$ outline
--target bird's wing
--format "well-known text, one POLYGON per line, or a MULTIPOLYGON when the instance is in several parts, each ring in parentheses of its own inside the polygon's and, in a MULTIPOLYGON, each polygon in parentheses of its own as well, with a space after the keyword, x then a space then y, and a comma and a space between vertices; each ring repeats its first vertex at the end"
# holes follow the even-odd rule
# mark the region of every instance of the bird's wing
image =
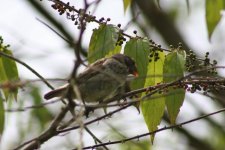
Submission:
POLYGON ((92 64, 84 71, 78 75, 78 82, 82 83, 83 82, 91 78, 92 77, 93 77, 97 74, 103 71, 104 71, 105 67, 103 64, 107 59, 108 58, 105 58, 101 59, 92 64))

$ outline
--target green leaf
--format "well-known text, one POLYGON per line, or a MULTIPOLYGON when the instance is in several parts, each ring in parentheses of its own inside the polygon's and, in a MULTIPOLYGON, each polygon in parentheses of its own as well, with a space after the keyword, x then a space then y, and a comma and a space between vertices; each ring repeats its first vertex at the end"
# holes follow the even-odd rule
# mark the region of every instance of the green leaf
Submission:
POLYGON ((115 49, 111 51, 105 56, 108 57, 109 57, 115 54, 120 53, 122 47, 118 45, 115 46, 117 47, 113 48, 115 49))
POLYGON ((124 55, 125 53, 128 57, 129 56, 135 60, 137 66, 139 77, 133 80, 132 79, 131 85, 131 89, 136 89, 141 88, 143 87, 145 82, 145 78, 147 73, 148 61, 149 63, 148 57, 150 49, 148 41, 142 39, 136 38, 134 38, 132 39, 126 43, 124 50, 124 55))
POLYGON ((120 143, 120 147, 119 150, 151 150, 151 146, 149 142, 150 141, 144 140, 140 140, 142 141, 131 141, 133 142, 128 141, 121 144, 120 143))
POLYGON ((119 29, 116 27, 112 25, 102 24, 98 29, 94 29, 89 46, 88 57, 88 62, 91 63, 92 63, 99 59, 104 57, 112 51, 114 51, 116 47, 116 44, 118 40, 119 34, 119 29))
MULTIPOLYGON (((50 121, 54 118, 53 117, 52 115, 47 108, 43 106, 42 108, 37 109, 33 109, 32 112, 33 120, 34 118, 38 120, 36 121, 40 121, 39 122, 41 129, 45 129, 45 125, 50 121)), ((42 103, 42 97, 41 97, 39 89, 36 87, 30 87, 32 88, 31 95, 34 101, 34 105, 38 105, 42 103)))
POLYGON ((3 99, 0 93, 0 134, 1 136, 4 130, 5 116, 4 103, 3 99))
MULTIPOLYGON (((18 72, 17 67, 15 61, 14 61, 11 59, 4 57, 3 56, 2 60, 4 67, 6 75, 8 79, 8 80, 17 81, 19 77, 18 76, 18 72)), ((4 53, 9 55, 12 56, 13 56, 12 52, 9 50, 5 50, 7 49, 3 50, 4 53)))
POLYGON ((225 4, 224 0, 206 0, 206 20, 208 32, 208 38, 210 39, 214 30, 216 26, 220 20, 221 18, 221 14, 220 14, 222 9, 223 9, 225 4))
MULTIPOLYGON (((5 72, 7 79, 9 82, 18 81, 19 79, 17 66, 15 62, 15 61, 12 60, 8 58, 4 57, 2 57, 2 62, 5 72)), ((12 52, 10 50, 4 49, 3 51, 4 53, 9 55, 12 56, 13 56, 12 52)), ((13 90, 13 94, 15 99, 17 99, 18 88, 14 89, 13 90)))
MULTIPOLYGON (((157 127, 160 123, 164 112, 165 106, 165 100, 163 96, 162 97, 159 93, 155 93, 157 94, 154 94, 150 97, 142 100, 141 103, 141 107, 142 113, 148 128, 150 132, 158 129, 157 128, 157 127)), ((148 70, 147 77, 145 83, 145 87, 156 85, 161 82, 163 81, 163 67, 165 56, 164 52, 158 52, 159 59, 156 61, 154 61, 154 57, 156 56, 153 56, 152 60, 148 65, 148 70)), ((154 135, 150 137, 153 144, 154 139, 154 135)), ((147 94, 143 93, 142 96, 144 96, 147 94)))
POLYGON ((124 9, 124 13, 125 13, 129 5, 131 4, 131 0, 123 0, 124 9))
MULTIPOLYGON (((0 84, 2 84, 6 82, 7 81, 8 81, 4 66, 3 61, 3 56, 0 56, 0 84)), ((9 93, 8 89, 3 89, 4 96, 7 101, 8 95, 9 97, 9 93)))
MULTIPOLYGON (((167 83, 175 81, 183 77, 184 76, 184 72, 185 66, 184 68, 185 62, 185 60, 184 53, 175 51, 170 53, 166 56, 163 69, 164 77, 164 82, 167 83)), ((169 87, 168 90, 167 96, 165 96, 165 100, 171 124, 175 124, 176 120, 177 117, 180 110, 181 105, 182 106, 185 95, 185 90, 183 89, 174 89, 174 87, 169 87)))

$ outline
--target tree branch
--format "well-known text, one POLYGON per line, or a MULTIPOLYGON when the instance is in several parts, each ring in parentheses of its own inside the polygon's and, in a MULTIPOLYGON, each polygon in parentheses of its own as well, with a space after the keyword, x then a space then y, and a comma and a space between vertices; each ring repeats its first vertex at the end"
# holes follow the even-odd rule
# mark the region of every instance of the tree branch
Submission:
POLYGON ((58 131, 57 133, 57 128, 62 120, 65 116, 66 114, 69 110, 70 106, 68 105, 64 108, 63 108, 56 118, 54 120, 50 126, 49 129, 48 129, 43 133, 41 135, 26 142, 25 142, 14 149, 14 150, 18 150, 24 147, 25 147, 24 150, 31 150, 39 148, 39 146, 45 142, 52 137, 58 135, 59 133, 58 131), (24 146, 29 145, 26 147, 24 146))
MULTIPOLYGON (((120 140, 112 141, 100 144, 98 144, 90 146, 85 147, 82 149, 93 149, 98 147, 102 147, 103 146, 116 144, 123 143, 127 141, 133 140, 135 139, 139 139, 146 136, 152 135, 154 134, 162 131, 171 129, 181 127, 184 125, 194 122, 207 117, 220 113, 225 111, 225 108, 221 109, 217 111, 201 116, 184 122, 180 123, 179 124, 166 127, 161 128, 157 130, 150 132, 139 135, 133 137, 120 140)), ((73 149, 76 150, 78 149, 73 149)))
POLYGON ((59 99, 55 99, 57 100, 53 100, 49 102, 46 102, 36 105, 29 106, 21 108, 15 108, 7 109, 4 111, 9 112, 22 112, 32 109, 37 109, 42 108, 47 105, 53 104, 62 101, 59 99))

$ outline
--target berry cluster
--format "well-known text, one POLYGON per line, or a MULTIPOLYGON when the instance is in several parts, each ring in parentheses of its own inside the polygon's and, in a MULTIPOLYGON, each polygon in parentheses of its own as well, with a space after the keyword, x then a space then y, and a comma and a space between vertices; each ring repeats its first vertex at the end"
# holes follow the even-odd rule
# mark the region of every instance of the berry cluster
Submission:
POLYGON ((198 84, 194 83, 190 85, 188 86, 189 85, 185 85, 185 89, 190 92, 193 93, 197 92, 195 91, 199 91, 203 90, 205 92, 209 91, 207 89, 209 88, 205 88, 207 87, 203 84, 198 84))
POLYGON ((186 58, 186 62, 185 67, 186 65, 186 70, 190 72, 193 71, 195 71, 197 69, 210 68, 210 67, 213 69, 210 69, 206 72, 213 74, 217 74, 216 69, 217 68, 213 68, 217 65, 217 61, 215 60, 213 60, 212 63, 209 57, 209 52, 206 52, 205 57, 205 59, 198 59, 191 49, 190 51, 186 58))
POLYGON ((126 40, 126 39, 120 32, 116 45, 121 46, 122 46, 123 42, 127 41, 126 40))
MULTIPOLYGON (((83 29, 83 31, 86 27, 87 22, 96 22, 100 24, 109 22, 112 19, 103 17, 97 20, 96 17, 89 14, 87 14, 85 9, 75 9, 75 7, 74 6, 70 6, 70 3, 65 3, 59 0, 57 1, 53 1, 52 8, 53 8, 58 11, 60 15, 65 14, 66 14, 67 18, 73 21, 75 26, 76 24, 78 29, 83 29)), ((213 67, 218 63, 214 60, 211 62, 208 56, 209 56, 209 52, 206 53, 205 58, 206 59, 201 59, 197 58, 193 51, 190 50, 186 58, 186 64, 185 64, 187 72, 192 72, 198 69, 202 69, 210 67, 213 69, 208 70, 209 73, 216 74, 216 69, 213 67)), ((149 40, 150 46, 149 62, 154 61, 156 61, 161 58, 159 58, 159 52, 162 51, 166 51, 170 52, 175 49, 181 49, 182 51, 182 44, 180 43, 179 42, 178 47, 174 48, 173 46, 170 46, 170 49, 163 49, 160 45, 156 44, 153 40, 149 40)), ((124 33, 122 29, 121 28, 119 32, 120 32, 118 40, 116 44, 117 45, 121 46, 126 40, 126 38, 124 37, 132 38, 134 37, 124 33)), ((135 30, 133 32, 138 38, 137 34, 137 31, 135 30)), ((120 28, 122 24, 118 24, 117 27, 120 28)))
POLYGON ((122 33, 122 30, 119 28, 121 28, 121 24, 118 24, 117 26, 120 30, 119 36, 117 41, 116 45, 121 46, 122 46, 122 45, 126 40, 126 39, 122 33))
POLYGON ((187 54, 186 60, 185 67, 186 65, 186 70, 190 72, 195 70, 198 66, 197 67, 198 64, 197 59, 195 53, 194 54, 192 50, 190 50, 188 56, 187 54))
POLYGON ((212 90, 217 91, 225 90, 225 82, 223 78, 216 78, 215 80, 215 77, 211 78, 212 77, 201 77, 197 79, 189 79, 189 81, 187 81, 191 83, 187 83, 184 87, 186 90, 192 93, 194 93, 198 91, 202 91, 205 95, 212 90))
MULTIPOLYGON (((112 20, 109 18, 106 19, 103 17, 99 19, 99 23, 106 23, 112 20)), ((96 17, 94 19, 97 17, 93 16, 96 17)))
POLYGON ((150 39, 149 41, 151 49, 150 48, 149 58, 149 62, 151 62, 154 58, 155 63, 159 58, 160 60, 159 53, 160 52, 164 51, 163 50, 161 46, 161 45, 156 44, 153 40, 150 39))
POLYGON ((73 24, 78 26, 76 27, 79 29, 85 29, 86 27, 86 23, 89 22, 93 21, 97 18, 96 17, 89 14, 86 14, 85 10, 83 9, 76 10, 74 6, 70 6, 70 4, 69 2, 64 5, 65 4, 59 1, 51 5, 53 9, 57 10, 59 12, 59 16, 60 15, 66 14, 68 20, 69 19, 71 20, 75 23, 73 24))
MULTIPOLYGON (((210 63, 210 58, 207 56, 209 56, 209 52, 206 52, 205 57, 204 61, 203 59, 203 64, 206 68, 207 66, 210 67, 210 66, 213 67, 217 65, 217 61, 215 60, 212 61, 212 63, 210 63)), ((215 74, 217 74, 216 68, 215 68, 208 70, 208 73, 215 74)))
MULTIPOLYGON (((4 42, 2 37, 0 35, 0 51, 4 51, 4 50, 9 48, 11 46, 9 45, 3 45, 3 41, 4 42)), ((0 55, 0 57, 1 57, 1 56, 0 55)))
POLYGON ((155 61, 155 62, 159 59, 160 59, 158 51, 154 50, 151 50, 149 56, 149 62, 155 61), (154 59, 154 60, 153 61, 153 59, 154 59))

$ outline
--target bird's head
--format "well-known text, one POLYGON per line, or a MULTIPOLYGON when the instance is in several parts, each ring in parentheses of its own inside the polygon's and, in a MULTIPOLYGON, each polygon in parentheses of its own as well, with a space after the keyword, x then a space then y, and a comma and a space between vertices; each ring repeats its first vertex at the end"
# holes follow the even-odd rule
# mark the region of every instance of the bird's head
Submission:
POLYGON ((134 60, 130 58, 130 57, 123 54, 116 54, 112 56, 114 58, 120 62, 126 65, 128 69, 128 71, 129 73, 134 75, 136 78, 138 75, 138 73, 136 65, 134 60))

